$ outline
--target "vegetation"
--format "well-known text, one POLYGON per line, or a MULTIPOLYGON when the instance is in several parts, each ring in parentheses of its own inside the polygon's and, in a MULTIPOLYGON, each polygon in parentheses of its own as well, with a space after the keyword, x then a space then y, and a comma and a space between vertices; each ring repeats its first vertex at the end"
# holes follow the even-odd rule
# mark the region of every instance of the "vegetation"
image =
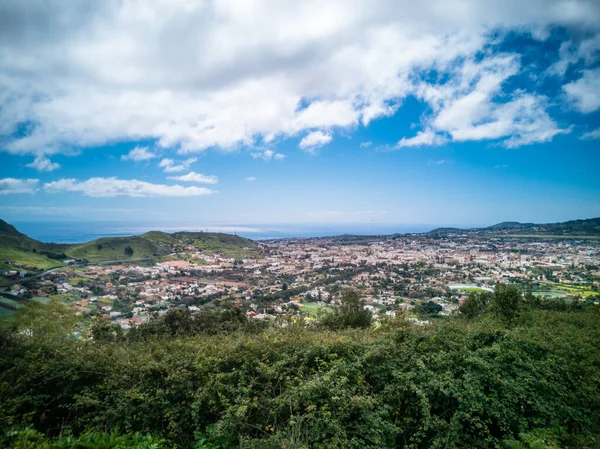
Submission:
POLYGON ((464 230, 455 228, 440 228, 432 230, 430 234, 441 235, 449 233, 461 232, 462 233, 467 232, 479 234, 486 234, 498 237, 519 238, 560 238, 583 239, 596 239, 600 238, 600 218, 591 218, 593 219, 574 220, 558 223, 536 224, 532 223, 504 222, 484 228, 464 230))
POLYGON ((173 234, 156 231, 151 231, 140 236, 103 238, 80 244, 61 244, 43 243, 30 238, 16 230, 12 225, 0 219, 0 269, 5 270, 20 268, 38 270, 61 266, 62 260, 70 258, 91 262, 134 259, 147 259, 165 256, 190 245, 208 253, 221 252, 227 257, 239 259, 259 254, 258 246, 251 240, 238 236, 218 233, 188 232, 180 232, 173 234))
POLYGON ((108 260, 117 260, 135 258, 151 258, 158 255, 168 254, 167 249, 163 249, 154 243, 143 238, 142 237, 113 237, 97 239, 87 243, 71 246, 65 251, 69 256, 73 258, 96 262, 108 260))
POLYGON ((321 312, 331 313, 333 310, 332 308, 327 306, 323 306, 317 303, 311 302, 310 302, 302 304, 299 308, 301 312, 305 312, 311 315, 317 315, 321 312))
POLYGON ((323 326, 330 329, 337 330, 347 328, 368 328, 371 324, 372 319, 371 312, 364 308, 364 300, 360 297, 359 293, 354 290, 347 290, 340 296, 340 306, 334 308, 333 313, 324 315, 321 320, 323 326))
POLYGON ((223 252, 228 257, 240 259, 251 256, 257 253, 257 245, 252 240, 234 235, 218 233, 198 232, 177 232, 171 236, 184 244, 192 245, 201 250, 208 252, 223 252))
POLYGON ((300 447, 395 447, 422 448, 599 447, 600 435, 600 310, 590 303, 547 302, 500 285, 493 296, 475 292, 463 303, 459 317, 434 320, 427 326, 413 325, 402 316, 386 320, 377 328, 367 324, 371 317, 361 313, 359 294, 345 291, 343 304, 316 326, 290 321, 283 326, 248 319, 236 309, 193 314, 178 308, 127 333, 100 320, 91 329, 93 339, 76 337, 83 330, 71 309, 59 303, 41 304, 29 302, 16 313, 10 329, 0 329, 0 427, 4 432, 0 446, 16 447, 225 447, 295 448, 300 447), (516 296, 518 313, 506 315, 516 296))

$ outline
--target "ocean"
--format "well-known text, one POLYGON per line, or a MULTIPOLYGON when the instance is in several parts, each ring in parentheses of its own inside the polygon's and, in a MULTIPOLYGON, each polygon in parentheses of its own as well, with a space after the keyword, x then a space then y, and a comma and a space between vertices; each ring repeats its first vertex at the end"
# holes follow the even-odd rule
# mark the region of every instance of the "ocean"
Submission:
POLYGON ((255 240, 302 237, 320 237, 346 234, 369 235, 381 235, 399 233, 411 233, 426 232, 440 225, 419 225, 368 223, 356 224, 300 224, 296 225, 288 224, 271 224, 267 225, 253 224, 228 225, 178 223, 166 222, 90 222, 74 221, 72 222, 16 222, 12 223, 19 231, 33 238, 43 242, 66 243, 81 243, 103 237, 112 237, 137 235, 150 231, 161 231, 171 233, 181 231, 195 231, 218 232, 235 234, 255 240))

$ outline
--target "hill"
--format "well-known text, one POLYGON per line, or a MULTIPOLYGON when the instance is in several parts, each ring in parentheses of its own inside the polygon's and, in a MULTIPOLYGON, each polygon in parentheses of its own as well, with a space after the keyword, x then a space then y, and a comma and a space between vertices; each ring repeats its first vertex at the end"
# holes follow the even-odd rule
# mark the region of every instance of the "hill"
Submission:
POLYGON ((527 228, 535 226, 535 224, 531 223, 509 222, 503 222, 484 228, 487 229, 492 230, 507 229, 522 228, 527 227, 527 228))
POLYGON ((226 257, 241 258, 251 255, 256 255, 259 251, 256 243, 249 239, 235 235, 219 233, 191 232, 178 232, 170 235, 184 245, 191 245, 203 251, 210 252, 222 252, 226 257))
POLYGON ((600 238, 600 217, 591 219, 573 220, 564 222, 540 224, 530 223, 510 222, 502 222, 488 227, 482 228, 459 229, 457 228, 438 228, 431 231, 427 234, 437 235, 441 235, 459 232, 476 235, 503 236, 542 237, 569 238, 600 238))
POLYGON ((5 221, 0 219, 0 270, 17 270, 21 271, 25 268, 47 269, 56 266, 60 263, 48 257, 48 254, 43 254, 45 245, 38 241, 30 238, 24 234, 20 233, 16 228, 5 221))
POLYGON ((151 231, 139 236, 121 237, 107 237, 80 244, 66 244, 44 243, 31 238, 19 232, 16 228, 5 221, 0 219, 0 270, 32 270, 45 269, 62 265, 62 260, 72 258, 92 262, 145 259, 162 256, 184 250, 191 246, 208 253, 221 252, 227 257, 242 258, 259 254, 257 243, 249 239, 230 234, 195 232, 179 232, 172 234, 159 231, 151 231))
POLYGON ((501 231, 506 234, 527 235, 539 236, 546 235, 552 236, 579 237, 583 236, 592 237, 600 237, 600 217, 591 219, 573 220, 564 222, 540 224, 511 222, 501 223, 484 229, 495 231, 501 231))
POLYGON ((16 228, 5 221, 0 219, 0 235, 4 235, 8 236, 19 237, 24 236, 24 234, 20 233, 16 228))
POLYGON ((153 241, 140 236, 140 237, 133 236, 131 237, 111 237, 98 239, 85 243, 71 246, 66 249, 66 253, 69 257, 77 259, 84 259, 90 262, 97 262, 111 260, 144 259, 169 254, 171 248, 165 248, 153 241))

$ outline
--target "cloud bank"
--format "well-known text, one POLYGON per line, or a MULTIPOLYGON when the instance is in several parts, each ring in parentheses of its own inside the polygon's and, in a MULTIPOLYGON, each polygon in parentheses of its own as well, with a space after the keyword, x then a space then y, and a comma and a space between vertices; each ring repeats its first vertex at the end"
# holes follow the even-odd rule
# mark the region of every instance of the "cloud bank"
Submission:
POLYGON ((215 193, 213 190, 202 187, 173 185, 154 184, 137 180, 121 180, 114 177, 106 178, 95 177, 82 182, 75 179, 62 179, 44 184, 44 190, 49 193, 77 192, 90 197, 116 197, 120 196, 133 197, 185 197, 209 195, 215 193))
MULTIPOLYGON (((592 68, 599 54, 600 3, 594 0, 480 0, 415 2, 407 0, 355 0, 257 1, 250 2, 165 0, 88 2, 81 0, 27 1, 7 0, 0 4, 0 133, 4 152, 44 156, 117 141, 156 140, 158 146, 187 154, 213 148, 227 151, 271 142, 279 138, 299 137, 301 149, 312 149, 330 142, 337 134, 394 114, 411 95, 429 106, 417 137, 397 136, 403 146, 437 144, 441 134, 454 141, 499 140, 508 148, 546 141, 570 129, 551 118, 549 100, 539 92, 510 85, 510 77, 527 70, 517 54, 500 54, 496 46, 512 30, 530 34, 537 40, 549 39, 551 27, 565 27, 588 37, 580 42, 568 40, 561 49, 561 58, 550 72, 559 78, 578 65, 575 81, 568 82, 563 90, 574 108, 585 114, 598 109, 598 69, 592 68)), ((150 152, 139 149, 124 157, 135 161, 150 159, 150 152)), ((185 171, 176 164, 164 165, 166 172, 185 171)))

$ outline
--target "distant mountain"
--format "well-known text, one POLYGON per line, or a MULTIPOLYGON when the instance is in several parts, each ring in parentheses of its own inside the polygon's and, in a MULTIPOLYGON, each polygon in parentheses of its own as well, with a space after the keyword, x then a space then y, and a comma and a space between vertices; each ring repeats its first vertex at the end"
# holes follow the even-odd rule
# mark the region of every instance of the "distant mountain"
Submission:
POLYGON ((164 256, 193 247, 208 253, 222 252, 225 257, 242 258, 259 254, 258 244, 249 239, 230 234, 195 232, 179 232, 172 234, 156 231, 148 232, 139 236, 102 238, 80 244, 57 244, 40 242, 21 233, 13 226, 0 219, 0 269, 15 269, 15 264, 30 269, 42 269, 62 265, 62 260, 70 258, 94 262, 135 259, 144 259, 164 256))
POLYGON ((428 233, 437 235, 460 232, 467 233, 498 235, 551 236, 556 237, 560 236, 567 237, 600 237, 600 217, 591 219, 573 220, 565 222, 540 224, 513 222, 503 222, 484 228, 461 229, 453 228, 437 228, 428 233))
POLYGON ((439 227, 441 228, 436 228, 428 232, 434 234, 444 233, 457 232, 462 232, 466 230, 464 229, 457 228, 451 227, 439 227))
POLYGON ((587 237, 596 236, 600 237, 600 217, 591 219, 573 220, 565 222, 540 224, 526 223, 503 223, 493 226, 487 229, 494 230, 500 230, 507 234, 514 234, 564 236, 566 237, 587 236, 587 237))
POLYGON ((532 227, 536 225, 532 223, 531 223, 509 222, 503 222, 488 227, 484 229, 494 230, 507 229, 530 227, 532 227))

